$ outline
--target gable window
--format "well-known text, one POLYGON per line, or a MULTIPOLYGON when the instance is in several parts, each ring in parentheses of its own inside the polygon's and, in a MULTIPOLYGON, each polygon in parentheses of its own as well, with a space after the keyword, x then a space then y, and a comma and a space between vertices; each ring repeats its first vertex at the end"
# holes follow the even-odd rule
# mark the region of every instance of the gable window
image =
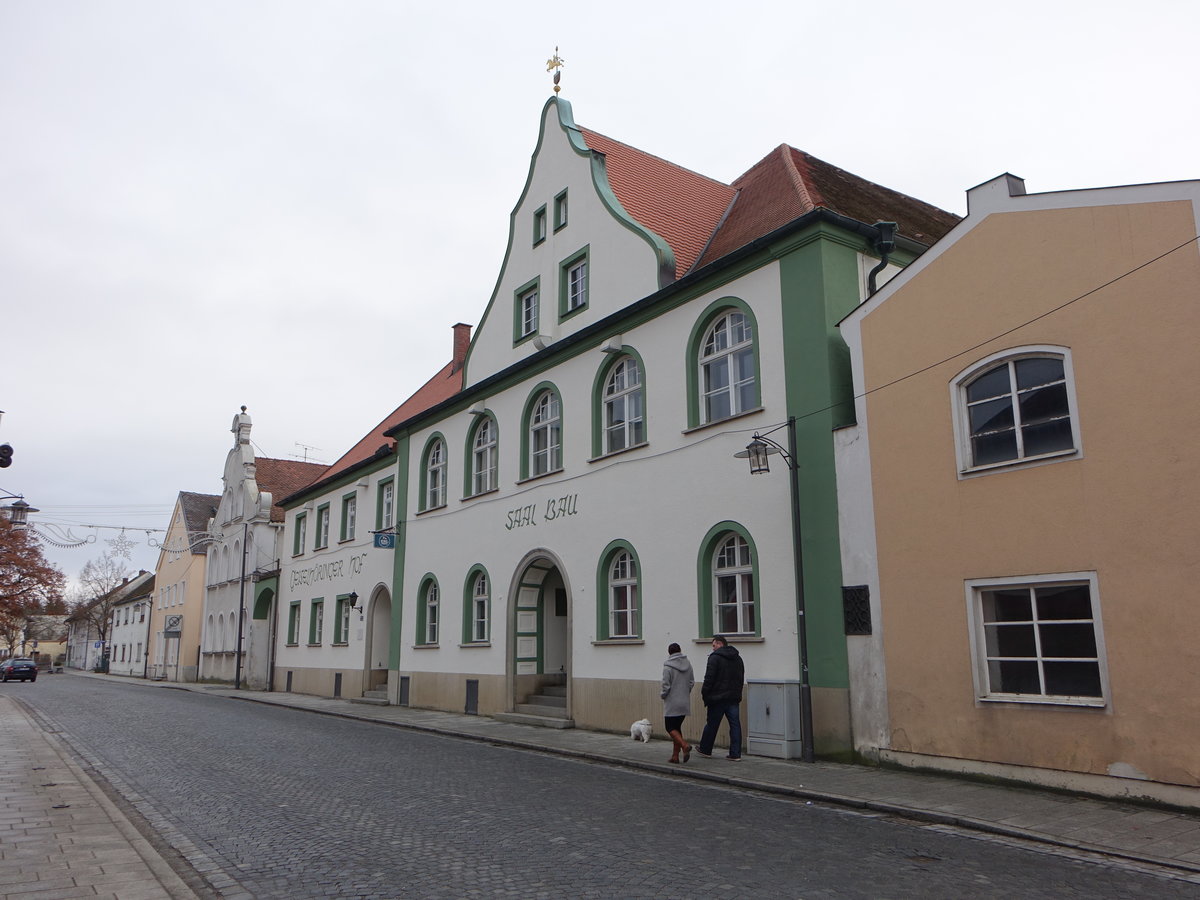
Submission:
POLYGON ((561 470, 562 466, 562 446, 561 413, 559 397, 553 390, 544 390, 535 399, 528 423, 528 476, 533 477, 561 470))
POLYGON ((376 521, 376 530, 382 530, 390 528, 393 526, 395 489, 393 480, 389 478, 379 484, 378 489, 376 521))
POLYGON ((489 415, 482 415, 477 421, 471 441, 470 457, 471 461, 468 494, 472 496, 482 494, 496 489, 498 481, 497 477, 498 467, 498 437, 496 421, 489 415))
POLYGON ((320 549, 328 546, 330 525, 330 511, 328 503, 318 507, 317 514, 315 544, 315 549, 320 549))
POLYGON ((343 541, 353 540, 356 532, 357 500, 356 494, 345 495, 342 501, 341 531, 340 538, 343 541))
POLYGON ((416 638, 418 646, 433 646, 438 644, 439 628, 440 589, 437 581, 432 575, 428 575, 423 578, 418 595, 419 599, 417 611, 416 638))
POLYGON ((540 318, 540 279, 534 279, 517 289, 514 293, 514 345, 530 339, 538 333, 540 318))
POLYGON ((463 643, 486 643, 490 638, 490 589, 488 576, 481 566, 475 566, 468 575, 465 594, 463 643))
POLYGON ((310 612, 310 617, 308 643, 310 645, 318 645, 321 643, 323 634, 323 598, 317 598, 312 601, 310 612))
POLYGON ((568 208, 567 191, 565 190, 555 197, 554 204, 554 229, 557 231, 565 227, 568 222, 568 208))
POLYGON ((1097 609, 1095 576, 1089 572, 1062 576, 1045 576, 1024 580, 985 579, 966 583, 974 632, 973 641, 978 696, 984 700, 1062 703, 1080 705, 1103 705, 1105 694, 1105 670, 1097 609))
POLYGON ((287 634, 287 645, 294 645, 298 643, 298 639, 300 623, 301 607, 300 601, 292 601, 289 607, 287 634))
POLYGON ((587 307, 589 298, 589 248, 585 247, 560 264, 559 287, 559 318, 565 319, 587 307))
POLYGON ((742 311, 730 310, 718 316, 705 333, 698 359, 702 421, 708 423, 738 415, 759 405, 752 323, 742 311))
POLYGON ((546 240, 547 228, 546 206, 543 206, 534 212, 533 223, 533 245, 536 246, 546 240))
POLYGON ((300 555, 304 552, 306 545, 307 514, 301 513, 295 517, 295 525, 293 547, 293 555, 300 555))
POLYGON ((421 474, 423 485, 421 497, 421 510, 427 510, 445 507, 447 500, 447 463, 446 444, 440 434, 436 434, 427 442, 421 474))
POLYGON ((641 371, 637 360, 630 356, 623 356, 613 366, 604 384, 603 405, 604 453, 613 453, 645 442, 644 399, 641 371))
POLYGON ((955 412, 959 441, 960 468, 964 471, 1020 462, 1075 455, 1080 447, 1068 354, 1060 348, 1026 348, 1016 353, 1009 351, 1006 358, 991 358, 973 367, 956 380, 955 412))
POLYGON ((336 606, 334 636, 333 643, 338 644, 348 643, 348 639, 350 624, 350 613, 351 607, 348 595, 340 595, 336 601, 336 606))

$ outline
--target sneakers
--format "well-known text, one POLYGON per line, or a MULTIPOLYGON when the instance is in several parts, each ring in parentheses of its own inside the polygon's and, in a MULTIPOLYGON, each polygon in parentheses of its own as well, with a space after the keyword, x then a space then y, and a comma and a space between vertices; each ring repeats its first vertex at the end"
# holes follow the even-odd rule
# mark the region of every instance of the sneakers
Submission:
POLYGON ((708 758, 712 758, 712 752, 706 752, 698 748, 695 748, 695 752, 699 755, 708 758))
POLYGON ((726 759, 730 761, 741 761, 743 757, 739 756, 728 755, 730 756, 726 756, 726 759))

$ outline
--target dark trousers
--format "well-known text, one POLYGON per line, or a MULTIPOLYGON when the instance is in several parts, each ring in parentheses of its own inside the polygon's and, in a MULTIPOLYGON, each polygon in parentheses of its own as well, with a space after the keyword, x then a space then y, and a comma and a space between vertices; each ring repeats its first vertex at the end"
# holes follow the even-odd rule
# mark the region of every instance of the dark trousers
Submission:
POLYGON ((739 702, 720 703, 707 706, 707 718, 699 746, 699 752, 706 754, 711 754, 716 737, 723 718, 728 719, 730 736, 729 753, 731 757, 737 758, 741 757, 742 730, 741 728, 739 702))

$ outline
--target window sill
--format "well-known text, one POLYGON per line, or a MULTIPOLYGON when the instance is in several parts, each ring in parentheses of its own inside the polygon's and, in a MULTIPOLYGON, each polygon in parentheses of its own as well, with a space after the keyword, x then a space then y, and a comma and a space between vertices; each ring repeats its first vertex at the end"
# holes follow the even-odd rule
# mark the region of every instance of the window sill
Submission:
POLYGON ((441 504, 440 506, 428 507, 420 510, 415 513, 416 516, 420 516, 446 509, 446 504, 441 504))
POLYGON ((764 408, 760 405, 737 414, 732 415, 727 417, 693 426, 683 430, 682 434, 687 435, 743 418, 763 412, 764 408))
POLYGON ((314 551, 328 549, 329 546, 327 542, 326 544, 316 545, 313 547, 314 551))
POLYGON ((412 649, 417 650, 421 650, 438 649, 440 644, 434 643, 428 643, 426 644, 416 644, 412 645, 412 649))
POLYGON ((313 643, 314 642, 310 642, 305 645, 308 647, 319 647, 323 645, 319 642, 313 643))
POLYGON ((490 641, 476 641, 461 643, 458 645, 460 649, 481 648, 490 648, 492 645, 490 641))
POLYGON ((300 645, 296 642, 287 642, 286 644, 285 642, 285 647, 297 647, 300 645))
POLYGON ((355 541, 355 537, 352 535, 347 537, 339 539, 339 546, 345 544, 351 543, 355 541))
POLYGON ((481 492, 464 496, 460 498, 460 502, 467 502, 490 494, 497 493, 499 490, 498 486, 481 492))
POLYGON ((1035 456, 1004 461, 961 469, 958 474, 959 479, 967 479, 984 475, 1038 466, 1045 464, 1081 458, 1082 454, 1079 450, 1073 449, 1035 456))
MULTIPOLYGON (((765 638, 760 636, 748 635, 724 634, 728 644, 758 644, 765 643, 765 638)), ((707 638, 699 637, 693 639, 693 643, 698 644, 712 644, 712 637, 707 638)))
POLYGON ((1052 697, 1025 695, 991 695, 976 698, 980 703, 993 704, 1002 704, 1012 706, 1051 706, 1101 709, 1107 707, 1107 701, 1102 698, 1086 698, 1052 697))
POLYGON ((336 641, 330 644, 333 647, 345 647, 349 645, 348 641, 336 641))
POLYGON ((586 303, 583 304, 572 309, 561 311, 558 318, 559 323, 564 322, 586 311, 590 306, 586 303))
POLYGON ((515 482, 517 485, 521 485, 535 481, 548 478, 555 475, 562 474, 565 470, 561 468, 537 475, 530 476, 520 479, 515 482))
POLYGON ((618 450, 608 452, 590 458, 585 461, 591 463, 601 462, 613 457, 619 456, 648 446, 648 441, 643 441, 618 450))
POLYGON ((645 644, 644 638, 630 637, 632 638, 611 638, 600 640, 591 641, 592 646, 641 646, 645 644))

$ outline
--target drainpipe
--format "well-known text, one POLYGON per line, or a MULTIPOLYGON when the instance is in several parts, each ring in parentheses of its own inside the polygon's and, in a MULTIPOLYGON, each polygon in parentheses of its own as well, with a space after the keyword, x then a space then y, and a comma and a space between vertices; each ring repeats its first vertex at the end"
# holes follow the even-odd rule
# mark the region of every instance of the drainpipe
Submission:
POLYGON ((872 296, 877 290, 876 280, 878 273, 885 269, 888 264, 890 255, 895 249, 895 242, 896 222, 880 222, 875 223, 876 238, 874 246, 881 256, 880 263, 870 271, 868 277, 868 297, 872 296))

